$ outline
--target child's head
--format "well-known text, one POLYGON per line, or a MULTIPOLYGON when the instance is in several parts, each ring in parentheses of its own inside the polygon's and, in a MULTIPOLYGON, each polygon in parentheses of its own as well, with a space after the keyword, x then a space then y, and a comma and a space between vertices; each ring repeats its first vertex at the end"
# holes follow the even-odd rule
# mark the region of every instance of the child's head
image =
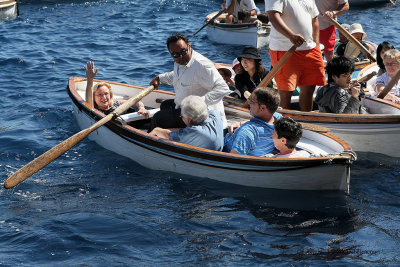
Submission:
POLYGON ((347 58, 343 56, 339 56, 341 57, 336 57, 332 59, 332 60, 328 62, 326 69, 328 76, 328 83, 334 83, 341 87, 345 88, 349 86, 342 86, 342 82, 350 83, 352 74, 354 70, 354 65, 352 61, 347 58))
POLYGON ((294 149, 302 136, 302 129, 301 124, 289 117, 284 117, 274 122, 274 127, 273 140, 276 148, 281 151, 286 147, 289 149, 294 149))

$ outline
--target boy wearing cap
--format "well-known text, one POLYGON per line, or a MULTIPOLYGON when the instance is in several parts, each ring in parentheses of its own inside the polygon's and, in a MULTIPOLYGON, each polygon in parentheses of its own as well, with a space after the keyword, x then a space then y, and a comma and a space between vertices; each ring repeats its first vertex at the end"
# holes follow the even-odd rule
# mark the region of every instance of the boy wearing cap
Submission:
POLYGON ((319 31, 318 16, 319 12, 314 1, 282 0, 265 0, 265 9, 272 25, 270 36, 270 42, 269 46, 272 66, 275 65, 294 44, 297 49, 276 75, 275 78, 279 91, 281 100, 280 106, 287 109, 291 109, 291 96, 298 85, 300 89, 300 107, 301 111, 311 111, 313 104, 313 95, 316 85, 325 85, 325 75, 324 64, 321 51, 319 47, 319 31))
MULTIPOLYGON (((354 44, 351 42, 347 42, 349 43, 339 45, 337 49, 337 55, 340 56, 344 56, 355 62, 358 62, 368 58, 367 57, 367 56, 363 54, 359 48, 354 44)), ((368 35, 363 31, 362 25, 359 23, 355 23, 350 26, 349 33, 356 39, 367 49, 371 52, 372 52, 368 45, 362 40, 368 35)))
POLYGON ((336 37, 336 27, 330 22, 330 18, 334 19, 336 20, 338 15, 340 15, 348 11, 349 7, 348 0, 315 0, 316 5, 320 13, 318 17, 320 31, 319 36, 320 43, 324 45, 324 53, 327 63, 334 57, 334 49, 336 37))

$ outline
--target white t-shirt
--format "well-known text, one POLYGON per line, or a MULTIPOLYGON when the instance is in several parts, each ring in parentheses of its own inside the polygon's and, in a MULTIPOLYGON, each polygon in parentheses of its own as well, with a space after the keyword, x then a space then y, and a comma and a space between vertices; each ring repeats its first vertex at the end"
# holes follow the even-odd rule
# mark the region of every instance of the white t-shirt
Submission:
MULTIPOLYGON (((254 0, 241 0, 239 4, 238 1, 239 0, 236 0, 236 4, 234 8, 233 15, 236 18, 238 18, 238 11, 241 9, 245 9, 250 11, 254 9, 255 11, 256 7, 256 4, 255 6, 254 0)), ((230 6, 232 2, 232 0, 226 0, 226 8, 228 9, 230 6)))
MULTIPOLYGON (((387 72, 386 72, 380 76, 376 78, 376 85, 382 85, 386 86, 390 81, 391 79, 387 72)), ((390 92, 391 93, 398 97, 400 97, 400 81, 398 81, 396 85, 394 85, 390 92)))
POLYGON ((180 107, 182 100, 187 96, 192 95, 201 96, 207 105, 209 110, 212 109, 219 111, 220 114, 223 121, 224 129, 227 125, 222 98, 227 95, 232 92, 231 91, 228 86, 211 61, 194 50, 192 50, 192 57, 185 67, 174 62, 174 70, 170 72, 164 73, 159 75, 160 83, 165 84, 172 85, 176 94, 175 99, 176 108, 180 107))
POLYGON ((315 0, 316 5, 320 13, 318 17, 320 30, 326 29, 327 28, 332 25, 329 19, 323 16, 323 14, 327 11, 335 11, 341 5, 348 2, 348 0, 315 0))
POLYGON ((272 157, 279 158, 306 158, 310 157, 310 153, 304 150, 297 150, 293 152, 288 154, 283 154, 285 155, 278 154, 272 157))
MULTIPOLYGON (((265 0, 265 10, 269 11, 273 10, 281 13, 281 18, 294 33, 300 34, 304 37, 306 41, 304 44, 297 48, 297 50, 309 50, 314 48, 316 44, 313 39, 312 19, 318 16, 319 12, 315 4, 314 0, 265 0)), ((276 51, 286 51, 290 49, 293 44, 291 43, 289 39, 280 33, 273 27, 272 27, 270 35, 270 40, 269 49, 276 51)))

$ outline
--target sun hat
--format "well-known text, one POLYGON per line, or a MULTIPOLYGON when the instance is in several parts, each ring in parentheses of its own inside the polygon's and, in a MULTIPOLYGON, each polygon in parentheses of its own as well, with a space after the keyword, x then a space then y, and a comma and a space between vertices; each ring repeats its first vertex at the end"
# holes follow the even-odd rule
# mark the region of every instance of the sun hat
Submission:
POLYGON ((351 33, 349 34, 359 33, 363 33, 363 37, 364 39, 367 35, 363 30, 362 25, 359 23, 353 23, 350 27, 349 32, 351 33))
POLYGON ((230 78, 232 75, 232 73, 228 66, 225 65, 220 63, 214 63, 215 66, 217 70, 220 70, 224 72, 224 74, 230 78))
POLYGON ((261 57, 258 49, 254 47, 250 46, 245 46, 243 50, 241 55, 238 58, 238 59, 240 62, 243 57, 245 58, 252 59, 261 60, 261 57))
POLYGON ((349 31, 350 27, 350 25, 345 23, 341 24, 342 27, 348 31, 349 31))
POLYGON ((233 60, 232 67, 234 70, 236 66, 237 67, 239 64, 240 66, 240 63, 238 59, 239 58, 236 58, 233 60))

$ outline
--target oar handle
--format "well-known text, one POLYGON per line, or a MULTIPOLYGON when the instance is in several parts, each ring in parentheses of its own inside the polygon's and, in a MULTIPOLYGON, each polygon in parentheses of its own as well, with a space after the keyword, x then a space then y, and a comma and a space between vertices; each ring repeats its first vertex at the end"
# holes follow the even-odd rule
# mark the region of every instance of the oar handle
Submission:
MULTIPOLYGON (((266 86, 272 81, 275 76, 281 69, 288 60, 293 54, 297 48, 294 44, 282 57, 273 67, 270 71, 264 78, 257 87, 257 88, 266 86)), ((248 101, 246 101, 243 106, 243 107, 247 108, 249 105, 248 101)), ((250 95, 250 94, 246 94, 244 95, 247 100, 250 95)))
POLYGON ((297 48, 294 44, 282 57, 266 76, 264 78, 261 82, 257 87, 257 88, 266 86, 272 81, 275 76, 280 70, 288 60, 293 54, 297 48))
POLYGON ((395 85, 396 85, 400 78, 400 69, 396 74, 385 87, 378 95, 377 98, 383 99, 390 91, 394 86, 395 85))
POLYGON ((97 129, 111 120, 116 116, 119 115, 127 110, 152 91, 154 90, 154 86, 149 86, 137 95, 131 98, 126 102, 122 105, 115 109, 114 112, 109 114, 99 121, 88 128, 83 130, 72 136, 33 160, 29 163, 21 168, 7 179, 4 184, 4 187, 7 189, 13 188, 43 168, 63 154, 82 140, 86 137, 92 132, 97 129))
POLYGON ((354 37, 341 25, 335 19, 329 18, 331 23, 335 25, 340 32, 345 36, 346 36, 348 40, 355 44, 361 51, 364 54, 373 61, 376 62, 376 58, 370 53, 368 49, 367 49, 354 37))
POLYGON ((224 9, 220 11, 214 16, 206 23, 197 31, 193 34, 193 37, 205 27, 213 21, 220 15, 226 11, 226 9, 224 9))
POLYGON ((369 75, 364 76, 357 81, 359 82, 366 82, 368 81, 378 73, 375 71, 372 72, 368 74, 369 75))

